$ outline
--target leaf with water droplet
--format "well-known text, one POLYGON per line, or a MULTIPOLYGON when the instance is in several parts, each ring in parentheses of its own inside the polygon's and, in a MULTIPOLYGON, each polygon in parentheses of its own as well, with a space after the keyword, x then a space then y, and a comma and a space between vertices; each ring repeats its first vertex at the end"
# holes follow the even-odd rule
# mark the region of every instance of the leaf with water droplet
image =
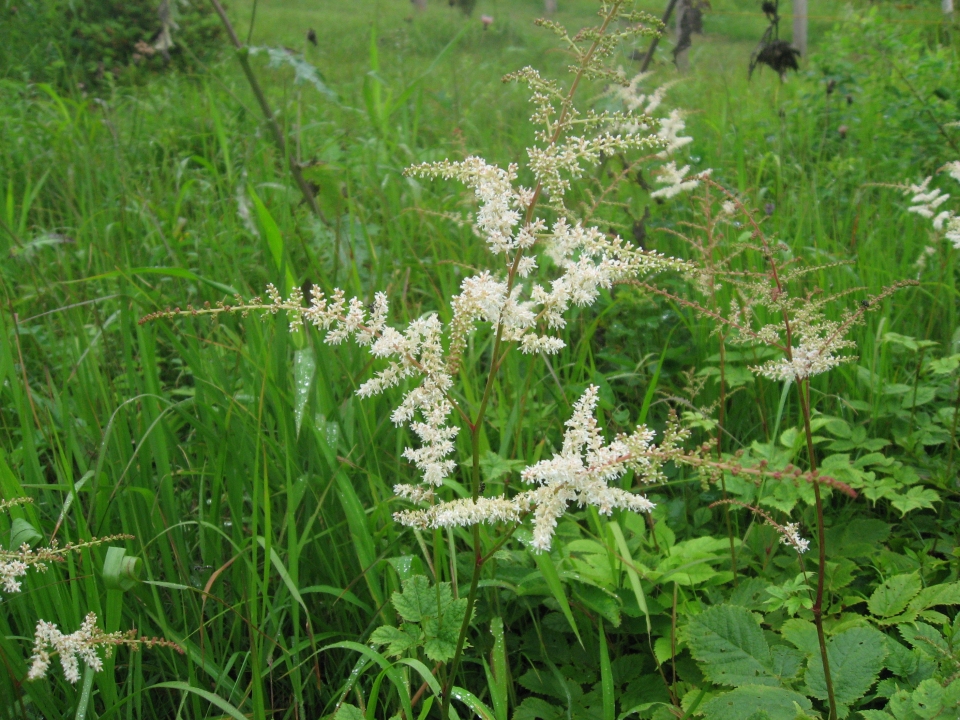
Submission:
POLYGON ((295 352, 294 370, 295 400, 294 408, 297 434, 299 435, 304 413, 312 386, 316 367, 316 363, 313 348, 308 346, 295 352))

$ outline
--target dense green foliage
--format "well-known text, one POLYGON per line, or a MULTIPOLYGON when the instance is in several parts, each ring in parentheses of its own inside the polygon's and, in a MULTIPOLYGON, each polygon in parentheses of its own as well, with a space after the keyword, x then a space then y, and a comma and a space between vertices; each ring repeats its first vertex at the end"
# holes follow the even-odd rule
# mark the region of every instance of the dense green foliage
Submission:
POLYGON ((21 3, 7 3, 2 11, 6 17, 0 23, 0 71, 5 76, 37 82, 52 82, 69 87, 79 84, 101 84, 109 78, 120 82, 141 81, 156 72, 176 67, 183 68, 196 64, 196 60, 215 52, 216 43, 222 32, 219 21, 209 6, 196 0, 159 3, 152 0, 27 0, 21 3))
MULTIPOLYGON (((142 560, 139 583, 120 583, 104 570, 107 548, 95 548, 24 580, 23 593, 0 595, 0 718, 104 717, 312 717, 439 717, 438 693, 466 607, 461 597, 474 565, 465 531, 412 531, 393 522, 393 485, 416 475, 400 452, 412 440, 389 420, 399 392, 361 400, 354 394, 373 366, 353 344, 330 348, 312 331, 294 337, 282 315, 137 321, 164 308, 261 294, 267 282, 339 286, 363 298, 388 291, 398 323, 442 307, 468 271, 491 263, 468 225, 450 220, 476 208, 457 184, 414 180, 401 174, 409 164, 476 153, 502 165, 521 158, 532 137, 526 93, 499 78, 526 63, 560 78, 567 61, 531 23, 542 3, 479 4, 472 18, 434 2, 422 15, 400 0, 304 6, 296 2, 259 4, 252 44, 293 47, 320 70, 331 94, 256 55, 252 62, 328 222, 316 220, 301 200, 232 53, 136 84, 75 85, 106 67, 132 68, 132 44, 158 30, 151 2, 123 3, 130 19, 93 2, 53 20, 0 23, 4 103, 0 111, 0 498, 31 496, 36 502, 0 515, 0 539, 27 523, 48 541, 129 532, 126 552, 142 560), (120 650, 103 671, 71 686, 57 669, 45 680, 24 683, 34 628, 41 617, 72 632, 91 610, 108 631, 130 628, 176 641, 186 652, 120 650)), ((960 341, 954 248, 931 242, 930 228, 887 183, 917 181, 960 155, 960 61, 956 32, 931 8, 829 8, 817 24, 812 57, 784 84, 767 71, 746 82, 746 61, 762 26, 752 3, 716 3, 683 78, 662 58, 650 83, 678 80, 667 103, 689 110, 686 160, 752 204, 783 261, 824 267, 801 280, 803 290, 871 292, 907 277, 920 283, 880 302, 854 331, 858 359, 812 381, 816 454, 820 469, 857 490, 856 500, 826 487, 826 647, 838 706, 869 720, 957 717, 960 704, 960 603, 957 496, 960 341)), ((572 512, 561 520, 551 554, 531 553, 524 528, 496 552, 479 592, 456 711, 500 720, 706 716, 706 720, 826 717, 826 683, 809 596, 817 547, 813 492, 809 483, 753 483, 734 473, 707 487, 695 473, 670 467, 667 483, 647 491, 657 505, 651 520, 629 513, 572 512), (710 507, 726 494, 800 526, 813 545, 803 568, 772 526, 740 507, 710 507)), ((494 493, 518 484, 517 470, 557 449, 572 405, 589 383, 600 387, 601 425, 608 437, 644 421, 662 431, 672 406, 694 429, 694 442, 714 442, 722 372, 726 456, 779 468, 810 463, 796 393, 750 373, 757 354, 719 347, 714 324, 681 303, 621 286, 562 330, 568 347, 542 373, 544 358, 507 355, 481 436, 483 481, 494 493)), ((677 236, 700 217, 693 201, 652 202, 642 182, 630 182, 601 219, 649 248, 689 258, 696 253, 677 236)), ((196 54, 216 58, 209 12, 197 5, 179 21, 196 54)), ((464 384, 482 387, 487 346, 466 349, 464 384)), ((574 28, 591 21, 593 2, 560 2, 559 20, 574 28)), ((16 12, 47 18, 54 4, 24 2, 16 12)), ((668 276, 669 292, 692 298, 698 289, 668 276)), ((234 18, 245 33, 252 5, 236 3, 234 18)), ((724 242, 734 248, 744 229, 730 224, 724 242)), ((483 550, 494 550, 499 537, 484 527, 483 550)), ((466 485, 451 479, 443 492, 462 496, 466 485)), ((757 269, 757 258, 745 254, 735 267, 757 269)), ((636 68, 625 46, 615 62, 636 68)), ((598 84, 584 95, 603 104, 598 84)))

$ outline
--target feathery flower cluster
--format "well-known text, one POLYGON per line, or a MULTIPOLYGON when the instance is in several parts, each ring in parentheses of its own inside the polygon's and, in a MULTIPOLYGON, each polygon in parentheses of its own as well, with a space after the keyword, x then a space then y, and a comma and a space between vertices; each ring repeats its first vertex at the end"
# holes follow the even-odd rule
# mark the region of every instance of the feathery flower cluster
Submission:
MULTIPOLYGON (((929 189, 932 177, 928 177, 918 184, 909 184, 902 187, 904 194, 910 196, 910 206, 907 211, 914 213, 931 220, 935 231, 944 235, 945 239, 951 242, 956 249, 960 249, 960 215, 951 210, 941 210, 940 207, 952 196, 943 192, 938 188, 929 189)), ((941 168, 941 172, 945 171, 954 179, 960 182, 960 161, 952 161, 941 168)))
POLYGON ((767 524, 774 528, 780 536, 782 544, 791 546, 801 555, 809 550, 810 541, 800 536, 798 523, 789 523, 782 525, 775 521, 767 512, 760 508, 740 501, 727 499, 714 502, 709 507, 711 508, 724 505, 741 507, 750 511, 765 520, 767 524))
MULTIPOLYGON (((662 85, 649 94, 642 92, 640 84, 650 73, 640 73, 624 86, 614 86, 610 94, 621 102, 627 114, 625 119, 618 118, 617 129, 627 134, 648 131, 652 125, 660 125, 655 136, 661 146, 656 157, 663 160, 671 157, 681 148, 691 143, 694 138, 681 134, 686 130, 683 112, 673 108, 665 118, 654 119, 650 116, 661 104, 666 93, 672 83, 662 85), (638 111, 643 114, 635 115, 638 111)), ((688 178, 689 164, 678 170, 676 161, 672 160, 657 171, 658 183, 668 185, 651 193, 651 197, 668 199, 697 187, 701 178, 709 175, 709 169, 688 178)))
POLYGON ((810 541, 799 535, 799 523, 789 523, 784 526, 775 525, 781 537, 781 543, 787 545, 792 546, 800 554, 805 553, 809 548, 810 541))
POLYGON ((138 638, 135 630, 108 633, 97 627, 97 615, 92 612, 87 614, 79 630, 69 634, 62 633, 55 624, 40 620, 36 627, 32 663, 26 679, 33 681, 46 677, 54 655, 59 655, 65 678, 74 685, 80 678, 80 660, 84 661, 85 665, 95 672, 102 671, 103 663, 98 651, 102 647, 106 658, 111 657, 116 646, 124 645, 136 652, 141 646, 149 648, 160 646, 184 652, 177 644, 157 638, 138 638))
POLYGON ((710 175, 710 169, 690 178, 686 178, 691 166, 686 165, 678 170, 675 161, 671 161, 662 167, 657 178, 657 183, 668 186, 652 192, 650 197, 669 199, 683 192, 696 188, 702 178, 710 175))
MULTIPOLYGON (((446 328, 435 312, 412 321, 403 332, 388 325, 389 305, 385 294, 377 293, 369 310, 359 298, 348 299, 339 288, 328 297, 318 292, 311 293, 310 304, 304 307, 302 293, 295 289, 285 301, 274 286, 267 286, 268 303, 264 306, 257 297, 249 304, 190 312, 200 314, 226 310, 286 312, 292 330, 308 322, 325 331, 327 344, 338 344, 351 337, 376 357, 390 361, 358 390, 360 397, 376 395, 411 378, 420 378, 420 384, 408 392, 390 417, 395 424, 408 424, 420 440, 420 448, 406 448, 403 455, 418 467, 427 486, 438 487, 456 466, 451 456, 459 429, 448 422, 455 407, 449 395, 467 340, 481 322, 491 323, 505 342, 516 343, 521 352, 555 354, 565 347, 564 341, 548 332, 565 326, 564 314, 573 306, 583 307, 594 303, 602 290, 623 279, 668 268, 684 269, 684 263, 635 248, 618 236, 610 237, 597 228, 570 223, 562 217, 549 228, 541 218, 523 219, 532 205, 534 192, 513 184, 518 174, 515 165, 503 170, 475 156, 462 161, 446 161, 415 166, 406 171, 412 175, 458 179, 473 190, 480 205, 474 228, 491 252, 504 257, 517 272, 500 279, 487 270, 462 280, 460 293, 451 298, 452 321, 446 328), (560 271, 547 285, 525 279, 539 266, 534 251, 539 248, 560 271)), ((425 490, 399 489, 397 494, 411 499, 427 497, 425 490)))
POLYGON ((750 368, 755 372, 771 380, 781 382, 802 380, 828 371, 853 358, 849 356, 835 356, 834 351, 850 345, 849 341, 840 338, 840 341, 816 343, 801 342, 801 344, 792 348, 790 359, 785 358, 768 362, 760 366, 750 368))
POLYGON ((610 482, 633 468, 642 482, 656 482, 662 479, 661 467, 664 461, 679 454, 677 443, 686 437, 681 433, 671 433, 659 447, 653 444, 654 433, 641 425, 630 435, 621 435, 609 443, 605 442, 594 415, 598 401, 598 388, 591 385, 574 406, 574 413, 568 421, 561 451, 550 459, 541 461, 523 470, 520 476, 524 482, 535 487, 511 497, 464 499, 434 505, 426 509, 395 513, 395 519, 403 525, 424 528, 470 526, 481 523, 517 522, 533 512, 533 548, 539 551, 549 550, 558 520, 571 504, 594 507, 602 514, 609 515, 616 508, 648 513, 655 506, 646 497, 610 486, 610 482))

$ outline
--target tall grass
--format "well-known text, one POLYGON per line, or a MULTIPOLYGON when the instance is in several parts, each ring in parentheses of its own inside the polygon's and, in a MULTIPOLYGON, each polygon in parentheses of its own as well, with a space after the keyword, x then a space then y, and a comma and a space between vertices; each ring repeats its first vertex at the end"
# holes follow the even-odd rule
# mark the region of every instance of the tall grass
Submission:
MULTIPOLYGON (((358 657, 343 649, 321 650, 336 640, 363 640, 392 613, 386 603, 425 546, 439 580, 458 580, 458 561, 441 533, 418 537, 392 523, 391 486, 413 473, 399 453, 408 440, 388 422, 392 396, 358 401, 353 392, 369 371, 356 352, 290 337, 281 318, 137 324, 140 317, 160 309, 259 293, 267 282, 341 286, 363 297, 387 287, 404 319, 414 318, 455 292, 465 268, 483 262, 472 233, 440 215, 466 209, 464 196, 401 177, 407 164, 480 151, 490 160, 509 162, 527 145, 526 102, 517 89, 499 84, 501 73, 532 62, 554 73, 565 61, 527 27, 539 4, 496 8, 494 26, 469 28, 434 66, 466 20, 436 8, 409 20, 406 4, 366 4, 378 22, 348 4, 307 11, 294 3, 259 8, 253 43, 302 46, 340 96, 335 102, 260 66, 300 160, 310 163, 329 225, 313 221, 290 184, 241 77, 229 58, 198 75, 158 78, 146 87, 75 92, 5 80, 0 115, 0 274, 4 308, 0 316, 0 488, 4 497, 28 495, 38 500, 20 516, 64 541, 123 531, 137 537, 125 549, 143 560, 142 583, 126 592, 103 583, 104 550, 89 550, 73 565, 30 577, 21 595, 4 597, 0 609, 0 717, 81 717, 88 697, 59 678, 21 686, 29 637, 38 616, 72 629, 93 609, 111 630, 132 627, 179 642, 187 653, 119 654, 112 670, 92 678, 95 713, 102 718, 317 717, 336 705, 358 657), (318 50, 304 45, 301 30, 312 23, 321 37, 318 50)), ((696 167, 714 167, 717 180, 772 208, 767 224, 794 253, 853 264, 819 280, 834 291, 860 284, 875 287, 914 273, 913 264, 927 240, 925 227, 904 214, 898 195, 863 185, 899 181, 934 144, 929 123, 917 146, 884 142, 889 98, 852 89, 850 106, 812 71, 783 85, 768 73, 746 83, 751 34, 723 19, 733 38, 711 37, 693 53, 693 71, 673 90, 672 103, 691 109, 696 167)), ((538 459, 584 385, 599 382, 611 427, 631 425, 652 384, 674 393, 681 369, 710 362, 709 329, 683 311, 623 291, 624 303, 578 316, 564 334, 569 348, 551 363, 556 382, 532 383, 526 358, 507 357, 493 409, 507 432, 481 434, 484 453, 538 459), (519 424, 522 411, 538 422, 519 424)), ((952 257, 944 253, 942 274, 927 274, 921 290, 897 297, 863 331, 861 355, 878 359, 877 374, 901 383, 910 372, 874 340, 885 330, 952 343, 956 306, 952 257)), ((663 229, 687 219, 683 212, 652 207, 647 246, 678 251, 663 229)), ((732 410, 729 421, 738 436, 767 439, 752 409, 732 410)), ((853 367, 820 391, 869 398, 853 367)), ((677 513, 694 490, 688 484, 664 491, 665 506, 677 513)), ((586 641, 602 666, 610 647, 602 629, 586 641)), ((586 15, 587 4, 562 2, 565 23, 586 15)), ((779 392, 757 392, 768 416, 777 415, 779 392)), ((639 187, 624 201, 641 218, 646 195, 639 187)), ((583 523, 597 537, 608 531, 596 517, 583 523)), ((955 45, 937 60, 956 69, 955 45)), ((939 156, 921 158, 927 170, 950 155, 939 156)), ((490 348, 470 347, 473 361, 490 348)), ((650 419, 664 419, 655 402, 650 419)), ((628 526, 631 542, 643 528, 628 526)))

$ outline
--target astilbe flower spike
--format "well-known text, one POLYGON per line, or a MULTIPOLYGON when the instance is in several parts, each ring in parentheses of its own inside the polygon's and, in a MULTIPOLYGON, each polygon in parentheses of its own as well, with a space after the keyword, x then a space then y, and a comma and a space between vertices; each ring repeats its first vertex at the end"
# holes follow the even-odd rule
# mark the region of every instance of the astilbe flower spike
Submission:
POLYGON ((142 647, 151 648, 160 646, 170 648, 183 654, 183 649, 175 643, 157 638, 137 637, 136 630, 108 633, 97 627, 97 615, 91 611, 86 616, 79 630, 69 634, 62 633, 55 624, 41 620, 37 623, 31 666, 26 679, 33 681, 46 677, 54 655, 59 655, 65 678, 75 684, 80 678, 80 659, 94 672, 103 670, 103 663, 98 651, 102 649, 106 658, 110 658, 117 646, 124 645, 135 651, 142 647))

